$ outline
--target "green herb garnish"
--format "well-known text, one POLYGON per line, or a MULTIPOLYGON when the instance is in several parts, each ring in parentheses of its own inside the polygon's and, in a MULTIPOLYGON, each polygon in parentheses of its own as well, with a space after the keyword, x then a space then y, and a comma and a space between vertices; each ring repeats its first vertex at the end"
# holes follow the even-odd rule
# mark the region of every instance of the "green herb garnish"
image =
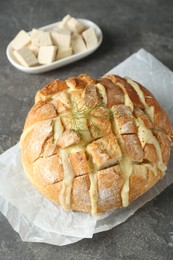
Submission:
POLYGON ((76 99, 71 102, 71 111, 70 113, 66 115, 62 115, 62 117, 67 118, 68 122, 69 121, 66 125, 67 128, 75 130, 79 135, 86 136, 85 132, 89 132, 89 131, 88 127, 92 128, 93 133, 96 138, 100 136, 101 129, 98 126, 95 119, 111 119, 113 116, 113 112, 109 109, 104 106, 103 102, 99 102, 94 105, 87 104, 87 106, 85 103, 81 106, 76 99), (105 109, 103 111, 99 110, 101 109, 105 109))

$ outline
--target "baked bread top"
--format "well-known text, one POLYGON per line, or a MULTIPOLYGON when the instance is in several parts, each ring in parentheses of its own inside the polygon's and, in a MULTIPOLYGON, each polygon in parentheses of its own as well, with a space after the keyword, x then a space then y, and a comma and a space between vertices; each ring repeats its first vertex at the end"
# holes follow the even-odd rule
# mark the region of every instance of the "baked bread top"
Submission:
POLYGON ((140 84, 128 78, 124 78, 114 75, 106 75, 99 79, 94 79, 85 74, 75 77, 71 77, 64 81, 55 80, 37 92, 34 105, 28 113, 21 138, 22 160, 25 171, 34 186, 48 198, 62 207, 66 210, 73 210, 87 212, 94 214, 100 213, 115 208, 125 207, 152 187, 165 173, 170 154, 172 131, 171 125, 165 112, 151 93, 140 84))

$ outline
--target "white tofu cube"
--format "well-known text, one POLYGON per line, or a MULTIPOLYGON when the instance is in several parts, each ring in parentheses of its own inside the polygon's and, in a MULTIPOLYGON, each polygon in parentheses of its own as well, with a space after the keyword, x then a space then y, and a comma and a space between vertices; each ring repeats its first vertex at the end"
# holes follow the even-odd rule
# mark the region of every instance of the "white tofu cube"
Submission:
POLYGON ((41 64, 49 64, 51 63, 55 60, 57 48, 56 46, 41 46, 39 50, 38 57, 38 62, 41 64))
POLYGON ((27 33, 23 30, 21 30, 16 36, 13 40, 11 44, 12 44, 12 48, 15 50, 18 50, 22 48, 28 44, 29 42, 30 44, 31 39, 28 33, 27 33))
POLYGON ((86 45, 88 49, 93 47, 93 46, 97 45, 98 41, 94 28, 90 28, 86 30, 82 33, 82 35, 86 43, 86 45))
POLYGON ((63 18, 61 21, 62 23, 66 24, 70 18, 73 18, 68 14, 64 17, 63 18))
POLYGON ((20 64, 26 67, 34 66, 34 65, 38 64, 38 60, 37 59, 34 55, 31 50, 25 47, 19 50, 15 50, 13 53, 13 54, 17 60, 20 64))
POLYGON ((39 47, 44 46, 48 46, 52 45, 52 42, 51 37, 49 32, 45 32, 40 30, 34 29, 33 29, 31 33, 31 37, 32 45, 39 47))
POLYGON ((69 20, 68 18, 67 25, 68 27, 71 32, 76 33, 80 33, 85 30, 85 26, 83 24, 73 17, 72 16, 69 20))
POLYGON ((58 30, 57 28, 56 32, 52 32, 51 36, 52 34, 53 43, 59 47, 62 48, 68 48, 70 47, 71 39, 71 35, 69 31, 67 31, 60 29, 58 30))
POLYGON ((29 43, 26 47, 30 49, 37 58, 37 55, 38 57, 39 47, 32 45, 34 44, 29 43))
POLYGON ((67 23, 68 21, 71 17, 69 14, 65 16, 58 24, 59 28, 66 29, 68 29, 67 23))
POLYGON ((64 48, 61 49, 60 47, 57 52, 57 57, 56 58, 57 60, 62 59, 68 57, 72 55, 72 48, 62 49, 64 48))
POLYGON ((78 35, 73 35, 72 38, 71 44, 72 46, 72 50, 73 48, 74 53, 78 53, 86 51, 86 46, 82 37, 83 36, 76 34, 78 35))

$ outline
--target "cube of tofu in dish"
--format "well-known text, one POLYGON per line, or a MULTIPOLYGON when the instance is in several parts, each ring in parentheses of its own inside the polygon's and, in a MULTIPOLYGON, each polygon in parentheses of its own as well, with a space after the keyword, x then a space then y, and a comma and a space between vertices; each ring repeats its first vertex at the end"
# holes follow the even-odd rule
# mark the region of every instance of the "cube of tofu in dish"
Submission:
POLYGON ((55 60, 57 48, 56 46, 43 46, 39 48, 38 58, 38 62, 41 64, 49 64, 53 62, 55 60))
POLYGON ((33 54, 31 50, 25 47, 18 50, 15 50, 13 53, 13 54, 19 63, 24 66, 27 67, 33 66, 38 64, 38 61, 34 54, 33 54))
POLYGON ((79 152, 71 153, 70 152, 69 157, 74 171, 75 175, 80 176, 78 175, 83 175, 89 173, 91 171, 89 165, 85 152, 86 151, 77 151, 79 152))
POLYGON ((91 157, 93 161, 95 168, 100 170, 114 165, 118 163, 118 162, 122 157, 122 155, 121 150, 116 138, 113 134, 111 134, 109 135, 99 139, 88 145, 86 150, 91 157))
POLYGON ((70 146, 78 142, 79 142, 80 138, 74 130, 66 130, 58 140, 57 143, 58 146, 64 149, 65 148, 70 146))
POLYGON ((69 30, 68 25, 67 27, 67 23, 70 19, 72 17, 68 14, 58 23, 58 27, 62 29, 69 30))
POLYGON ((94 28, 90 28, 86 30, 82 33, 82 35, 86 43, 87 48, 89 49, 97 45, 98 41, 94 28))
POLYGON ((31 36, 31 41, 33 45, 39 47, 44 46, 48 46, 52 45, 52 42, 51 37, 49 32, 41 31, 42 30, 33 29, 30 34, 31 36))
POLYGON ((11 44, 12 44, 12 48, 15 50, 18 50, 24 47, 31 42, 31 39, 28 33, 23 30, 21 30, 16 36, 13 40, 11 44))
POLYGON ((56 59, 58 60, 61 59, 68 57, 72 55, 72 48, 70 47, 68 48, 58 48, 56 59))
POLYGON ((79 53, 83 52, 87 50, 85 43, 81 35, 77 34, 75 35, 73 35, 72 38, 71 42, 72 48, 75 54, 78 53, 79 53))
POLYGON ((77 19, 73 18, 75 17, 70 17, 67 21, 67 26, 71 32, 76 33, 81 33, 84 29, 85 31, 85 26, 77 19))
POLYGON ((61 48, 70 48, 71 38, 70 32, 62 30, 63 29, 59 29, 59 31, 57 30, 52 32, 51 34, 53 41, 54 44, 61 48))
POLYGON ((34 44, 29 43, 26 47, 31 50, 33 54, 37 57, 37 55, 38 57, 39 47, 32 45, 34 44))

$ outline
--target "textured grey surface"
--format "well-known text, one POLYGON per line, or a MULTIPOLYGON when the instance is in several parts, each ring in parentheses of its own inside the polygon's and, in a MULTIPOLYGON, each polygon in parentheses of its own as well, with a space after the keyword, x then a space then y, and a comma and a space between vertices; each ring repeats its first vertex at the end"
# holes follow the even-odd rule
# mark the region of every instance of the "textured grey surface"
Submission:
MULTIPOLYGON (((142 47, 153 54, 167 66, 173 70, 173 0, 123 0, 119 1, 111 0, 80 1, 38 0, 33 1, 25 0, 21 1, 17 0, 0 0, 0 31, 0 78, 0 153, 14 145, 19 139, 27 112, 33 102, 34 95, 37 90, 55 78, 65 78, 71 75, 76 75, 85 72, 95 77, 99 77, 142 47), (45 74, 35 75, 29 75, 22 72, 18 71, 10 65, 6 57, 5 53, 7 45, 21 28, 27 31, 34 27, 38 27, 52 23, 61 18, 68 13, 76 17, 89 19, 95 22, 102 28, 104 36, 104 40, 101 46, 93 55, 71 65, 65 67, 45 74)), ((61 259, 70 260, 74 259, 86 260, 90 259, 139 260, 169 260, 173 260, 173 185, 165 190, 162 194, 139 210, 128 220, 123 224, 115 228, 110 231, 94 235, 93 239, 85 239, 75 244, 63 247, 59 247, 38 243, 32 243, 22 242, 19 236, 11 227, 6 219, 0 213, 0 260, 48 260, 61 259)))

